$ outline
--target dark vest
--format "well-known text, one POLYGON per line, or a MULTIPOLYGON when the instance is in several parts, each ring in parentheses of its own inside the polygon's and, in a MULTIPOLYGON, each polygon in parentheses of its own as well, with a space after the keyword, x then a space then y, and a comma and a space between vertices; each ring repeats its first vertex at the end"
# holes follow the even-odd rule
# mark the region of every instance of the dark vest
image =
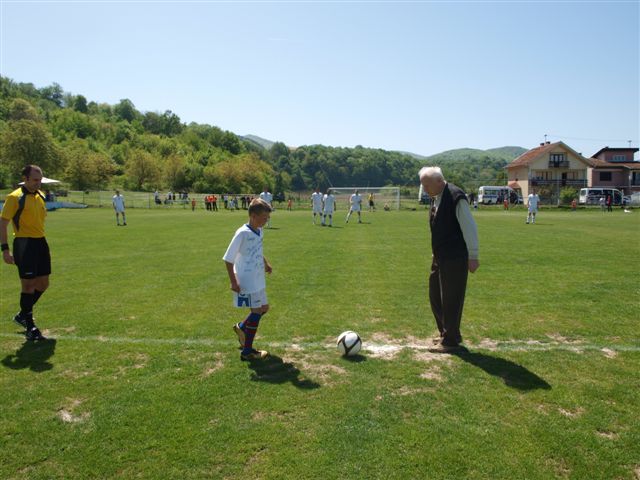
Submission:
POLYGON ((436 258, 454 258, 467 257, 468 253, 467 246, 465 241, 458 221, 456 215, 456 206, 459 200, 466 200, 466 195, 461 189, 451 183, 447 183, 442 193, 436 216, 430 219, 432 251, 436 258))

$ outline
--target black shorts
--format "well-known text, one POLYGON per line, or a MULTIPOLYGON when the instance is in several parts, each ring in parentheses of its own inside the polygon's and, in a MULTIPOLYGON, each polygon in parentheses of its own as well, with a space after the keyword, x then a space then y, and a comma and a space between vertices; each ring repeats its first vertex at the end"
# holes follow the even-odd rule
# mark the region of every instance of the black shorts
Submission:
POLYGON ((44 237, 40 238, 31 238, 15 237, 13 244, 13 255, 15 263, 18 268, 20 278, 27 279, 31 279, 42 276, 46 276, 51 274, 51 261, 49 247, 44 237))

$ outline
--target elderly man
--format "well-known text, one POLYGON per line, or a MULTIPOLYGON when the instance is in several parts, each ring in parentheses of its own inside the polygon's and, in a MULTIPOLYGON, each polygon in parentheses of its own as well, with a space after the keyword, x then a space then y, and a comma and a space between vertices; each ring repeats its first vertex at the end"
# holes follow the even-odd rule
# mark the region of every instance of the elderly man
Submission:
POLYGON ((432 263, 429 281, 429 294, 431 307, 440 335, 431 351, 444 353, 453 352, 459 349, 462 342, 460 327, 465 295, 468 272, 474 272, 479 268, 477 227, 471 213, 466 195, 460 188, 445 181, 440 167, 424 167, 419 171, 420 183, 431 198, 430 221, 432 252, 432 263))

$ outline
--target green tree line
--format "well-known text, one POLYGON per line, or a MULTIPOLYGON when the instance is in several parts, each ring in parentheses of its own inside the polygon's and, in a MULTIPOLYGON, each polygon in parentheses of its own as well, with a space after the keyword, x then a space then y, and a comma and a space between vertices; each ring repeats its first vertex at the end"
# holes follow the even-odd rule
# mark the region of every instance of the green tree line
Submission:
MULTIPOLYGON (((82 95, 67 93, 57 83, 40 89, 30 83, 19 83, 0 75, 0 189, 14 184, 24 164, 35 163, 42 166, 46 176, 62 179, 73 189, 89 190, 116 187, 135 190, 170 189, 174 191, 211 192, 259 192, 266 185, 275 193, 333 186, 414 186, 418 184, 417 171, 424 162, 404 153, 360 147, 346 148, 312 145, 291 149, 281 142, 274 143, 269 149, 216 126, 193 123, 185 124, 171 109, 164 112, 140 112, 128 98, 114 105, 90 101, 82 95)), ((448 177, 464 186, 480 174, 494 179, 507 160, 491 158, 477 167, 451 161, 448 177)))

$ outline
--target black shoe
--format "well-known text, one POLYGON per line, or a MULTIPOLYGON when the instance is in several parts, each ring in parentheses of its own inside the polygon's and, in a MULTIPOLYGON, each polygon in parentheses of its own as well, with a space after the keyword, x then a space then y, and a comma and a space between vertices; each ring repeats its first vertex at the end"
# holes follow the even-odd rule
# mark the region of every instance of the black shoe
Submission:
POLYGON ((39 341, 46 340, 46 339, 41 333, 38 328, 34 326, 34 327, 27 331, 25 335, 27 341, 39 341))
POLYGON ((15 323, 22 327, 26 329, 27 327, 26 321, 19 313, 15 315, 13 319, 15 323))

